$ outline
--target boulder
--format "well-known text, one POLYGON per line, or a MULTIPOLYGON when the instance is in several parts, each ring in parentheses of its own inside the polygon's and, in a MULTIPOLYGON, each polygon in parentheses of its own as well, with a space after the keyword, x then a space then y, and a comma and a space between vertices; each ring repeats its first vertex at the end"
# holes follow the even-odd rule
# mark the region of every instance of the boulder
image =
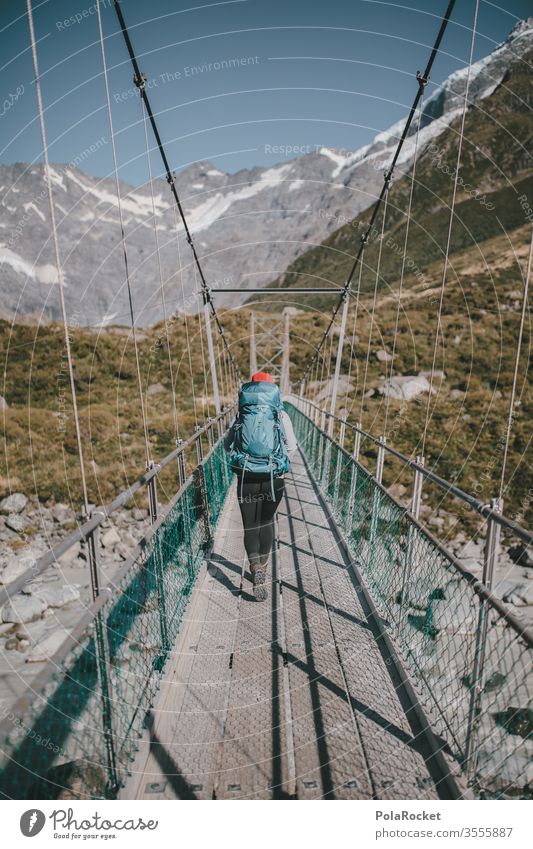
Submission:
POLYGON ((131 552, 131 548, 123 543, 119 543, 116 548, 116 553, 122 560, 126 560, 129 556, 131 552))
POLYGON ((382 395, 398 400, 410 401, 419 395, 430 391, 430 385, 426 377, 418 375, 419 376, 395 376, 383 382, 380 386, 378 390, 382 395))
POLYGON ((5 521, 5 525, 10 529, 18 533, 23 532, 31 524, 28 520, 24 515, 17 513, 11 513, 5 521))
MULTIPOLYGON (((433 370, 433 381, 438 380, 442 381, 445 380, 446 376, 443 370, 433 370)), ((429 371, 421 371, 417 374, 420 376, 425 377, 429 380, 431 379, 431 374, 432 374, 431 370, 429 371)))
POLYGON ((379 350, 375 352, 376 359, 380 362, 390 362, 392 359, 392 355, 387 352, 388 351, 383 350, 379 350))
POLYGON ((392 498, 399 500, 407 493, 407 489, 402 483, 396 483, 391 485, 388 489, 388 491, 392 498))
POLYGON ((528 568, 533 568, 533 547, 520 543, 513 546, 508 549, 508 553, 510 557, 516 564, 528 568))
POLYGON ((8 405, 4 397, 2 396, 0 396, 0 411, 4 411, 8 409, 8 405))
POLYGON ((80 600, 80 588, 76 585, 65 585, 56 589, 48 587, 40 587, 31 594, 45 603, 47 607, 60 608, 71 602, 80 600))
POLYGON ((41 617, 47 606, 45 602, 35 596, 17 594, 8 602, 2 607, 2 621, 18 624, 22 624, 35 621, 41 617))
POLYGON ((68 631, 64 629, 60 629, 51 633, 32 649, 27 657, 26 662, 30 663, 35 662, 44 662, 52 658, 68 636, 68 631))
POLYGON ((74 565, 80 555, 81 551, 81 543, 78 541, 68 548, 56 561, 59 566, 63 568, 68 567, 74 565))
POLYGON ((469 540, 456 554, 462 565, 470 572, 475 573, 482 571, 484 558, 483 545, 472 540, 469 540))
POLYGON ((134 520, 138 521, 142 521, 146 519, 148 515, 148 510, 139 508, 134 508, 132 511, 132 516, 134 520))
POLYGON ((4 514, 20 513, 26 506, 28 499, 23 493, 16 492, 11 494, 0 501, 0 512, 4 514))
POLYGON ((103 533, 100 539, 101 543, 104 548, 111 548, 117 545, 121 542, 121 539, 115 528, 111 528, 104 533, 103 533))
MULTIPOLYGON (((319 404, 327 398, 329 398, 331 394, 333 386, 333 377, 324 382, 320 382, 321 389, 315 398, 315 403, 319 404)), ((354 390, 354 386, 348 379, 348 375, 340 375, 338 385, 338 397, 341 397, 346 394, 350 393, 354 390)))
POLYGON ((0 584, 8 585, 17 579, 21 575, 33 566, 37 558, 31 550, 27 550, 9 558, 0 576, 0 584))
POLYGON ((506 603, 518 606, 528 606, 533 604, 533 587, 528 583, 504 579, 497 582, 494 588, 494 593, 506 603))
POLYGON ((164 385, 160 383, 155 383, 148 386, 146 393, 147 397, 153 396, 161 393, 166 391, 164 385))
POLYGON ((64 524, 68 522, 75 521, 76 517, 74 510, 65 504, 60 503, 53 506, 50 511, 55 521, 60 524, 64 524))

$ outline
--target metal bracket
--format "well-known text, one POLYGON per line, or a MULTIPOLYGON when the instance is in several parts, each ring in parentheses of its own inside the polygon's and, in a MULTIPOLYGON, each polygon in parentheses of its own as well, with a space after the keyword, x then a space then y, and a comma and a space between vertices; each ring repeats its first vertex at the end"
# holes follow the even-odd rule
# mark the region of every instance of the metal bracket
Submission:
POLYGON ((145 90, 146 86, 147 79, 145 74, 141 73, 139 78, 136 73, 133 78, 133 81, 135 85, 141 92, 145 90))

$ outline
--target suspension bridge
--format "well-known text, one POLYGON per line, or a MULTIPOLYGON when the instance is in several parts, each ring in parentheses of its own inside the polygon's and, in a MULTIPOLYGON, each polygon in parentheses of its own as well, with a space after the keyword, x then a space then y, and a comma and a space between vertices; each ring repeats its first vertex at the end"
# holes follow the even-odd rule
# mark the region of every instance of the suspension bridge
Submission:
MULTIPOLYGON (((415 99, 350 274, 342 286, 327 288, 335 302, 330 321, 297 384, 290 383, 290 310, 279 316, 256 311, 250 320, 250 368, 269 368, 280 381, 299 444, 276 520, 276 539, 268 571, 268 603, 254 603, 243 547, 236 488, 224 454, 223 438, 235 412, 232 402, 242 378, 191 235, 119 2, 114 4, 138 88, 147 143, 151 127, 180 223, 190 246, 202 294, 208 377, 216 412, 186 437, 176 432, 176 448, 157 462, 151 457, 118 177, 116 183, 147 466, 136 482, 109 503, 95 509, 89 503, 58 245, 31 0, 27 2, 40 122, 84 500, 85 522, 0 593, 1 601, 16 605, 19 592, 80 540, 86 547, 93 601, 57 652, 2 720, 0 791, 6 798, 313 799, 399 799, 529 798, 531 794, 531 655, 533 632, 492 592, 501 534, 530 546, 533 535, 503 513, 503 492, 531 262, 526 275, 500 490, 488 505, 440 476, 424 459, 425 438, 431 423, 431 390, 420 450, 412 459, 388 444, 385 431, 377 436, 336 413, 349 305, 358 301, 363 254, 380 210, 384 227, 389 185, 410 126, 417 117, 429 75, 455 3, 448 5, 424 72, 417 72, 415 99), (420 519, 421 493, 431 487, 485 522, 483 576, 471 574, 420 519), (144 491, 148 496, 151 527, 108 585, 102 584, 99 533, 105 519, 144 491), (383 484, 383 471, 390 463, 412 481, 409 505, 399 503, 383 484), (163 470, 174 472, 175 492, 166 504, 160 504, 158 485, 163 470), (375 467, 363 463, 362 443, 374 449, 375 467)), ((102 21, 98 2, 97 14, 115 170, 118 176, 102 21)), ((446 252, 430 376, 432 385, 448 260, 446 252)), ((467 84, 457 155, 459 167, 468 92, 467 84)), ((174 388, 171 348, 168 343, 170 377, 174 388)), ((378 265, 369 338, 376 304, 378 265)), ((280 290, 260 290, 260 298, 280 290)), ((452 202, 448 247, 454 215, 452 202)))

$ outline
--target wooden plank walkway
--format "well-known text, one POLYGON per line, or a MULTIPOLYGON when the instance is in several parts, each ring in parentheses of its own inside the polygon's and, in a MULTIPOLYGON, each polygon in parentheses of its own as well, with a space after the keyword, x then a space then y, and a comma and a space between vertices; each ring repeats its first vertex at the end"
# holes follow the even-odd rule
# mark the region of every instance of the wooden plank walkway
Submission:
POLYGON ((234 485, 219 521, 212 556, 200 574, 156 704, 129 783, 124 792, 124 798, 253 799, 287 798, 384 799, 436 799, 447 794, 431 753, 399 686, 394 664, 386 654, 343 547, 300 454, 287 477, 285 497, 278 511, 276 548, 269 567, 268 602, 254 602, 242 541, 242 529, 234 485))

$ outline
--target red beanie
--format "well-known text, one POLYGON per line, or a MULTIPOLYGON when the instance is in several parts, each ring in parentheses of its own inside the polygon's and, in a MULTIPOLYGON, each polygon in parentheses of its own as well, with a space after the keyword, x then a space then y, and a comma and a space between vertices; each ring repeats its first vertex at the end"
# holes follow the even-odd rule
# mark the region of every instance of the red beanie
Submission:
POLYGON ((265 372, 256 372, 252 377, 252 382, 266 382, 273 383, 275 382, 272 376, 265 372))

